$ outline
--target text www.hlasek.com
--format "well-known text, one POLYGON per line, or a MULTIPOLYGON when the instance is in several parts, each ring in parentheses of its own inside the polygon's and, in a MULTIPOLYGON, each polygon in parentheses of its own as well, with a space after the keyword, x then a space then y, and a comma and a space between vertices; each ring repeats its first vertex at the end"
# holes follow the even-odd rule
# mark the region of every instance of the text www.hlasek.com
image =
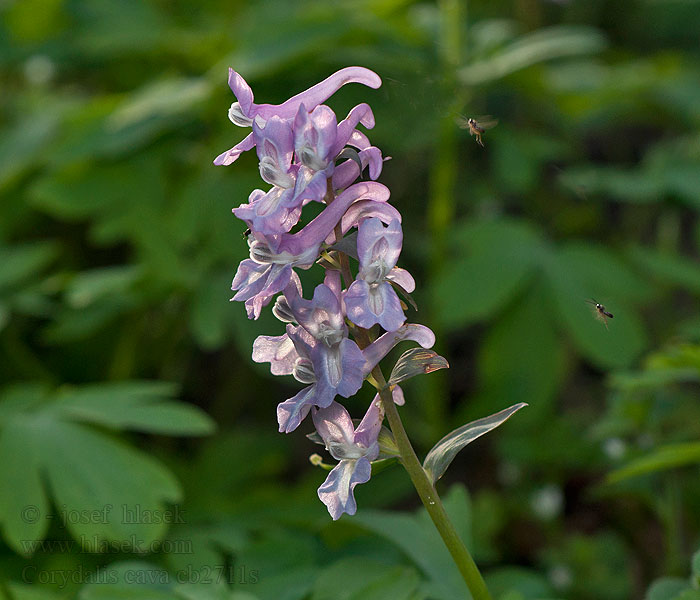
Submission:
POLYGON ((142 554, 159 552, 169 554, 194 554, 192 539, 177 539, 155 540, 148 542, 133 535, 125 539, 115 540, 108 540, 96 535, 91 537, 81 536, 75 540, 21 540, 22 551, 27 555, 32 555, 38 553, 79 553, 83 552, 90 553, 131 552, 142 554))

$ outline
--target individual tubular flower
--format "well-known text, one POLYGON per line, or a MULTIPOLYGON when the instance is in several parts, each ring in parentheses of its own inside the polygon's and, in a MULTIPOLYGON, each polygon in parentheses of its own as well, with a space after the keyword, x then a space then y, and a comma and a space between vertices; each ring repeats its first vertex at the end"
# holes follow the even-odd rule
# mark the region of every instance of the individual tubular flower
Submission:
POLYGON ((278 405, 277 413, 280 432, 288 433, 297 428, 312 406, 324 408, 330 405, 336 396, 350 397, 359 390, 366 376, 364 355, 355 342, 345 336, 331 347, 313 337, 302 327, 287 326, 287 335, 293 343, 298 356, 293 368, 294 377, 302 383, 311 384, 292 398, 278 405))
POLYGON ((318 257, 321 244, 330 234, 349 206, 357 200, 370 199, 379 202, 386 201, 389 196, 389 190, 381 184, 374 182, 353 184, 341 194, 312 221, 296 234, 265 235, 254 231, 249 240, 250 258, 241 262, 232 284, 232 290, 237 291, 232 300, 245 302, 248 318, 256 319, 260 316, 262 307, 268 304, 274 296, 286 288, 288 284, 298 282, 298 276, 293 272, 293 267, 304 269, 310 268, 318 257))
MULTIPOLYGON (((279 105, 261 104, 254 104, 252 90, 243 78, 234 69, 229 69, 229 85, 238 100, 231 105, 229 112, 229 118, 234 124, 244 127, 251 127, 256 120, 263 123, 274 116, 284 119, 293 119, 302 103, 310 111, 323 102, 341 87, 347 83, 355 82, 377 89, 381 84, 381 80, 374 72, 362 67, 348 67, 338 71, 323 81, 279 105)), ((257 144, 252 133, 234 147, 218 156, 213 163, 217 165, 228 165, 234 162, 242 152, 252 149, 257 144)))
POLYGON ((377 323, 387 331, 395 331, 405 322, 405 316, 397 294, 390 282, 395 282, 408 292, 412 292, 416 284, 408 272, 395 266, 401 251, 402 233, 400 222, 393 219, 385 229, 379 217, 367 218, 360 224, 357 240, 357 249, 360 265, 360 270, 357 278, 343 295, 349 319, 358 326, 368 329, 377 323))
POLYGON ((354 515, 357 507, 354 497, 354 489, 356 485, 368 482, 371 474, 371 462, 379 456, 379 445, 377 439, 381 428, 383 415, 376 399, 371 404, 364 417, 356 429, 349 414, 345 408, 336 402, 323 409, 314 409, 312 417, 317 431, 332 457, 340 462, 331 470, 325 481, 318 489, 319 499, 326 505, 333 520, 337 520, 343 513, 354 515))
MULTIPOLYGON (((435 337, 431 330, 423 325, 406 324, 394 332, 386 332, 361 352, 361 358, 354 350, 358 346, 345 337, 332 355, 320 347, 323 342, 318 342, 305 328, 287 325, 287 335, 293 342, 297 356, 294 363, 293 374, 298 381, 309 384, 292 398, 278 405, 277 413, 280 432, 288 433, 297 428, 313 406, 324 408, 330 405, 337 395, 349 397, 357 392, 372 369, 398 343, 405 340, 414 340, 426 349, 434 345, 435 337)), ((253 359, 257 362, 271 362, 271 368, 282 371, 292 357, 280 357, 285 350, 283 336, 272 340, 267 337, 254 345, 253 359)))

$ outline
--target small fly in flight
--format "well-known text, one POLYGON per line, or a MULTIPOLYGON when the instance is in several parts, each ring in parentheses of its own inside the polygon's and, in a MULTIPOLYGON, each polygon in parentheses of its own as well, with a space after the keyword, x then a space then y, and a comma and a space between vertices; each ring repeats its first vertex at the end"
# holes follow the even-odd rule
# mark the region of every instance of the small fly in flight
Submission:
POLYGON ((458 126, 463 129, 469 129, 470 135, 475 136, 477 143, 483 147, 482 134, 487 130, 492 128, 497 125, 498 121, 497 119, 493 119, 489 116, 479 117, 479 120, 472 118, 467 118, 463 116, 459 116, 457 122, 458 126))
POLYGON ((585 301, 593 306, 594 306, 596 317, 604 323, 607 330, 608 328, 607 320, 613 318, 613 314, 607 311, 605 307, 601 304, 592 299, 585 301))

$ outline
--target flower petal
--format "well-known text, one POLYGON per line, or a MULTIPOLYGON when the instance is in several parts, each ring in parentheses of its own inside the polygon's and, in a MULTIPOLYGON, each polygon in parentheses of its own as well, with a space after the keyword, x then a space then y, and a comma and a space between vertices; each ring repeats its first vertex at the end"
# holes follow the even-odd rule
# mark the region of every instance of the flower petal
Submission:
POLYGON ((236 161, 240 154, 255 147, 255 141, 252 132, 232 148, 221 154, 214 159, 213 163, 218 166, 224 166, 229 165, 236 161))
POLYGON ((284 433, 289 433, 295 430, 306 416, 311 408, 314 404, 317 392, 315 383, 303 389, 292 398, 278 405, 277 410, 277 416, 279 427, 279 432, 284 433))
POLYGON ((331 471, 323 484, 319 487, 318 492, 319 499, 326 505, 333 520, 337 520, 343 513, 354 515, 357 508, 354 496, 354 488, 359 484, 369 481, 371 474, 371 466, 369 460, 363 457, 357 460, 342 461, 331 471))
POLYGON ((274 375, 288 375, 293 373, 294 364, 300 357, 292 341, 286 333, 280 336, 259 336, 254 340, 252 357, 253 361, 258 363, 267 362, 271 363, 271 373, 274 375))
POLYGON ((412 340, 418 342, 423 348, 431 348, 435 341, 435 334, 427 327, 422 325, 409 323, 404 325, 394 332, 388 332, 384 334, 363 350, 366 361, 366 365, 367 373, 396 345, 400 342, 406 340, 412 340))

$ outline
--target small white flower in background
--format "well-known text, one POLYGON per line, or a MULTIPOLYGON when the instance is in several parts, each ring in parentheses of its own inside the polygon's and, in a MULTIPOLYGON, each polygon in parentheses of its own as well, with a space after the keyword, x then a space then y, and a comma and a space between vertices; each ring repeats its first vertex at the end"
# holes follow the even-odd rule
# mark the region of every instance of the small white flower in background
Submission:
POLYGON ((605 440, 603 444, 603 450, 607 457, 612 460, 619 460, 624 457, 627 451, 627 444, 621 438, 613 437, 605 440))
POLYGON ((56 68, 53 61, 47 55, 33 55, 26 60, 23 66, 24 76, 28 83, 35 86, 41 86, 50 82, 54 77, 56 68))
POLYGON ((559 515, 563 507, 564 500, 562 491, 560 487, 553 484, 542 487, 532 494, 530 504, 532 510, 536 516, 544 520, 550 520, 559 515))

